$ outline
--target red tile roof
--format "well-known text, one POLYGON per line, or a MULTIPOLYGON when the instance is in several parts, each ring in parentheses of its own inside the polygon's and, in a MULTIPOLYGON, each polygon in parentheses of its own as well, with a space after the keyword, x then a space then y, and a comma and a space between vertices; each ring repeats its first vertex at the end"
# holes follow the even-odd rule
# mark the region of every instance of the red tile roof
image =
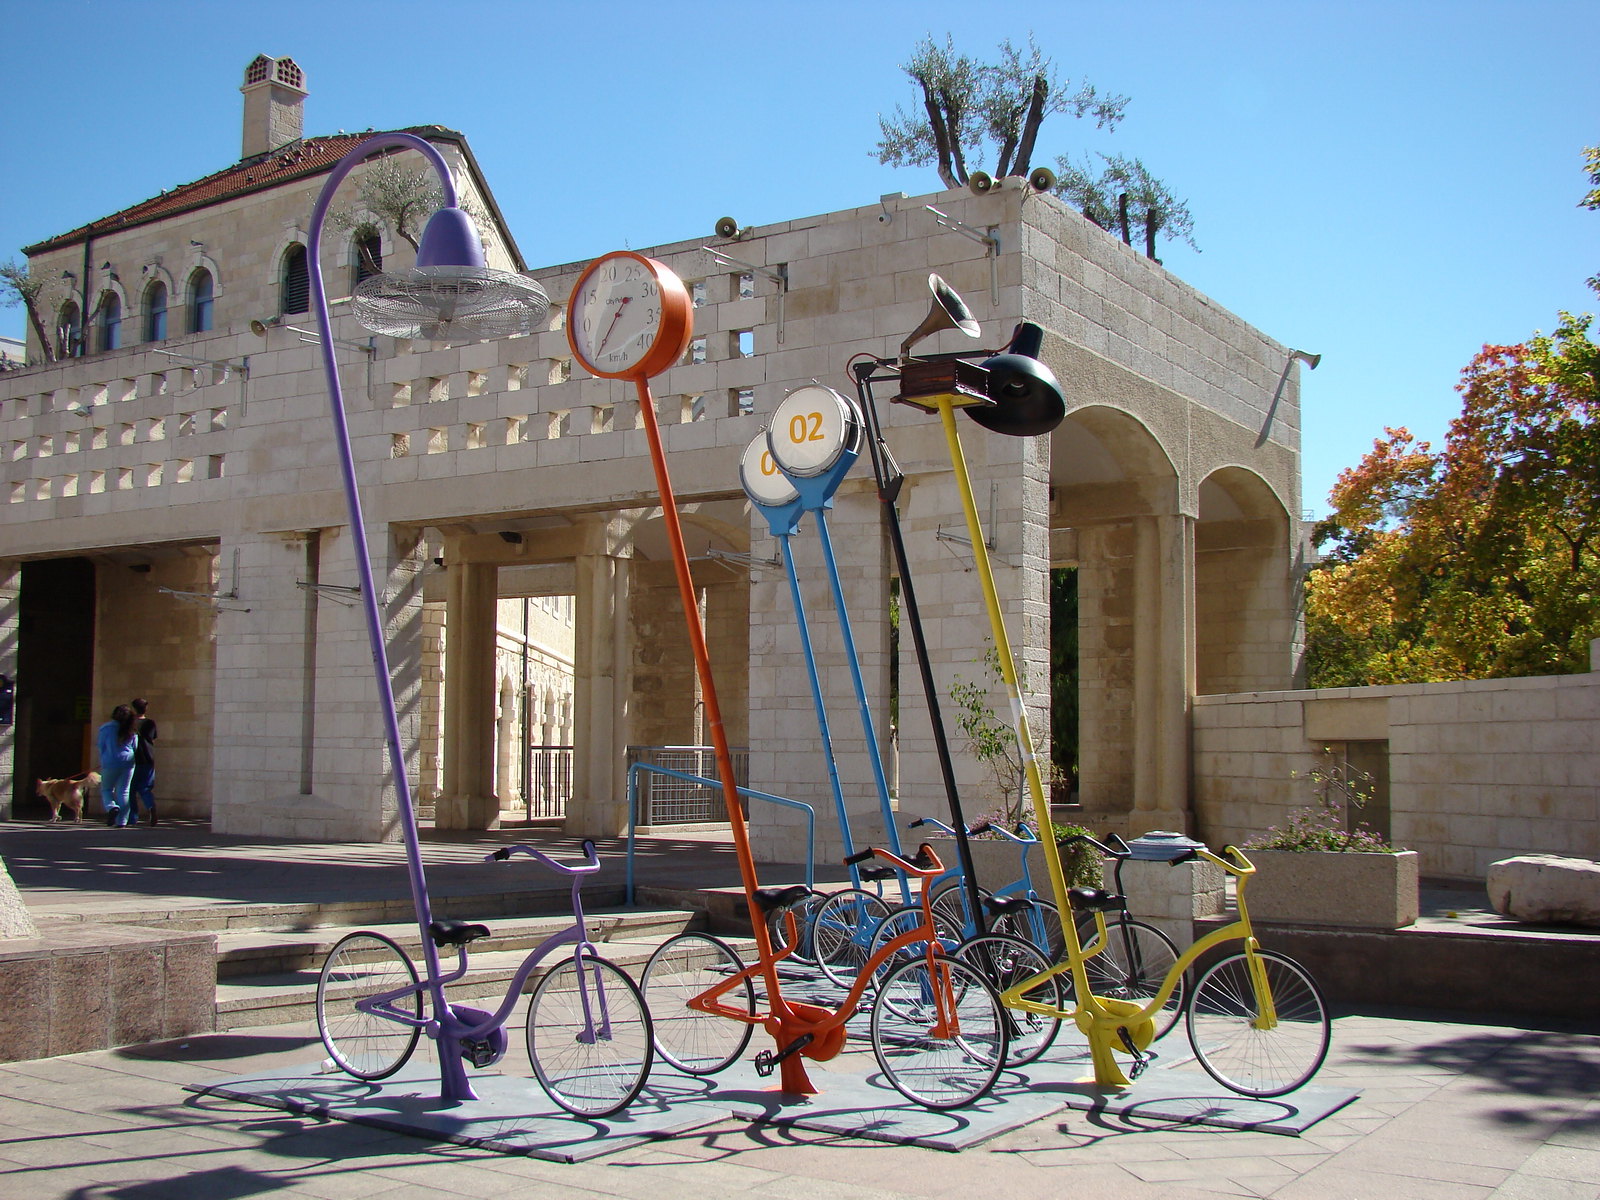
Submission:
MULTIPOLYGON (((81 242, 84 238, 123 230, 254 192, 269 189, 327 172, 353 147, 376 132, 371 131, 303 139, 279 151, 245 160, 199 180, 173 188, 157 196, 86 225, 23 249, 24 254, 30 256, 81 242)), ((399 130, 432 140, 446 140, 465 146, 463 136, 436 124, 399 130)))

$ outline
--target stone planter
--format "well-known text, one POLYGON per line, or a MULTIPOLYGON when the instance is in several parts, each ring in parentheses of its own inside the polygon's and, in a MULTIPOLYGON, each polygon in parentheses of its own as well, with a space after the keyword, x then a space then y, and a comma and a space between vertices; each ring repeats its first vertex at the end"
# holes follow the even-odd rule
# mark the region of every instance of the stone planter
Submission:
POLYGON ((1306 852, 1248 849, 1244 852, 1258 868, 1247 887, 1246 898, 1252 918, 1260 922, 1393 929, 1413 924, 1419 914, 1419 856, 1414 850, 1394 854, 1367 852, 1306 852))

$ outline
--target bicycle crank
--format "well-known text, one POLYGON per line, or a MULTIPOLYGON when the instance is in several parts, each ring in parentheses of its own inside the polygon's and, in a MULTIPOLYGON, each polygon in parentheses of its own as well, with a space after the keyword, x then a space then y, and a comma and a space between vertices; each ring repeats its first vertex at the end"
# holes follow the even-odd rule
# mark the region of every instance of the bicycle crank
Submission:
POLYGON ((755 1056, 754 1064, 757 1074, 764 1078, 770 1076, 782 1062, 803 1050, 815 1040, 813 1034, 808 1032, 799 1036, 778 1052, 762 1051, 755 1056))

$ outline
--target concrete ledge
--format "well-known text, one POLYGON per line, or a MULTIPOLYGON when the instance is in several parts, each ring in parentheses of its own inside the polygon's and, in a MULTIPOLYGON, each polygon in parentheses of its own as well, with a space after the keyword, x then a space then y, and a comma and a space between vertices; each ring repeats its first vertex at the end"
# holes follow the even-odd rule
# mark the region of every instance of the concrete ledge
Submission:
MULTIPOLYGON (((1256 921, 1254 926, 1262 947, 1289 955, 1307 968, 1330 1002, 1347 1005, 1375 1005, 1438 1009, 1484 1015, 1594 1019, 1596 993, 1600 990, 1600 934, 1505 931, 1456 932, 1416 926, 1387 932, 1277 925, 1256 921)), ((1196 922, 1197 937, 1224 920, 1196 922)))
POLYGON ((108 926, 39 918, 40 938, 0 941, 0 1062, 36 1059, 213 1031, 216 988, 215 937, 208 933, 177 933, 127 926, 108 926))

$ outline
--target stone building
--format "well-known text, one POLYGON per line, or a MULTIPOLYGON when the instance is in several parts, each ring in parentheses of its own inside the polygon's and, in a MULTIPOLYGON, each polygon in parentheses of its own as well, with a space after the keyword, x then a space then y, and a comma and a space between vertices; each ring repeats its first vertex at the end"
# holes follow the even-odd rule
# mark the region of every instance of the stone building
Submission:
MULTIPOLYGON (((845 363, 856 353, 889 357, 928 311, 930 271, 961 291, 985 330, 981 344, 942 332, 920 351, 1002 345, 1019 319, 1040 322, 1069 413, 1053 435, 1024 441, 963 429, 1014 641, 1035 682, 1048 676, 1050 569, 1077 568, 1081 804, 1103 826, 1139 830, 1190 819, 1190 707, 1195 694, 1289 688, 1298 665, 1298 376, 1294 355, 1051 198, 1008 179, 985 195, 890 196, 867 206, 647 249, 693 287, 697 333, 688 355, 654 383, 731 740, 747 746, 753 786, 827 806, 810 700, 776 546, 738 487, 737 458, 787 391, 816 379, 850 393, 845 363)), ((305 225, 322 178, 357 137, 301 138, 304 79, 289 59, 261 59, 246 74, 244 159, 224 171, 28 249, 33 267, 58 280, 50 316, 82 339, 83 355, 0 376, 6 471, 0 509, 0 669, 19 681, 19 723, 0 732, 12 812, 28 815, 29 776, 78 768, 88 732, 124 696, 148 694, 163 720, 162 793, 223 832, 373 840, 393 835, 393 804, 360 613, 338 599, 355 578, 317 351, 298 332, 305 225)), ((497 605, 523 597, 571 597, 571 788, 568 828, 597 835, 625 828, 625 748, 703 741, 699 702, 632 388, 574 373, 561 320, 582 262, 533 269, 554 302, 547 331, 460 346, 367 337, 337 298, 331 306, 405 737, 442 826, 490 827, 508 803, 507 716, 497 605)), ((950 466, 937 425, 878 397, 907 484, 900 505, 938 679, 977 675, 988 636, 950 466)), ((913 663, 891 679, 889 560, 865 463, 841 489, 831 519, 861 660, 885 738, 891 694, 899 698, 896 752, 902 812, 943 810, 913 663)), ((807 530, 797 543, 847 793, 864 814, 876 808, 820 559, 807 530)), ((484 221, 490 265, 525 268, 463 137, 428 126, 484 221)), ((383 263, 406 265, 411 249, 375 217, 323 246, 329 280, 355 282, 374 232, 383 263)), ((756 847, 770 856, 793 857, 792 830, 758 810, 756 847)), ((983 811, 982 773, 962 759, 969 811, 983 811)), ((1048 695, 1029 697, 1042 729, 1048 695)))

